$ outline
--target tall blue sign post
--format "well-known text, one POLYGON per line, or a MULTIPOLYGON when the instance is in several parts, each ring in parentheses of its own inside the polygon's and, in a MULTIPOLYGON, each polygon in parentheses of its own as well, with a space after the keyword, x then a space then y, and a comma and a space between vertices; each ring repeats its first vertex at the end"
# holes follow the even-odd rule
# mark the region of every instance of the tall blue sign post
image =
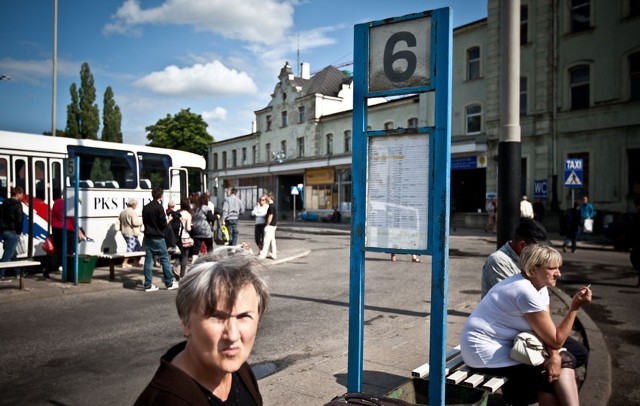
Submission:
POLYGON ((444 405, 446 338, 446 319, 448 284, 448 260, 450 203, 451 95, 452 15, 449 7, 409 15, 356 25, 354 31, 354 85, 352 178, 353 182, 350 273, 348 388, 350 392, 361 391, 363 363, 365 251, 426 255, 432 255, 431 321, 429 349, 430 374, 429 405, 444 405), (427 117, 419 117, 418 128, 376 129, 367 130, 368 98, 419 94, 423 98, 423 93, 434 93, 435 113, 431 127, 427 117))

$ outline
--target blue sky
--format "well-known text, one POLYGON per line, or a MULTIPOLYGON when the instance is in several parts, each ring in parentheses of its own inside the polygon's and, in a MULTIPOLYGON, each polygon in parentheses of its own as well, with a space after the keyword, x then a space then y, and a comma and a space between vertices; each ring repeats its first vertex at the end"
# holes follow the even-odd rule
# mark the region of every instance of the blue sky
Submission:
MULTIPOLYGON (((102 100, 106 86, 111 86, 123 115, 122 128, 125 143, 142 144, 147 143, 145 127, 184 108, 201 115, 209 125, 208 131, 217 141, 250 133, 255 111, 266 106, 277 81, 277 76, 285 61, 289 61, 297 75, 296 61, 310 63, 312 73, 324 67, 353 61, 353 25, 360 23, 448 6, 453 9, 454 28, 487 16, 487 0, 418 1, 414 0, 96 0, 58 0, 57 106, 56 127, 64 130, 66 123, 66 107, 70 100, 69 90, 71 83, 80 84, 80 66, 87 61, 94 77, 98 104, 102 120, 102 100)), ((10 76, 10 80, 0 82, 0 130, 40 133, 51 130, 52 92, 53 0, 21 0, 3 3, 0 15, 0 75, 10 76)))

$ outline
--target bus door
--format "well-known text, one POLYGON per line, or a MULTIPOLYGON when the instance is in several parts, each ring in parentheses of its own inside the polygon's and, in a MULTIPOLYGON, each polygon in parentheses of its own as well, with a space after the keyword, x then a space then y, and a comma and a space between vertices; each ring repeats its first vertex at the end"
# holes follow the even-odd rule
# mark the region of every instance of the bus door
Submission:
POLYGON ((9 173, 10 165, 9 167, 10 157, 7 155, 0 155, 0 201, 5 201, 3 200, 9 197, 9 188, 10 182, 9 173))

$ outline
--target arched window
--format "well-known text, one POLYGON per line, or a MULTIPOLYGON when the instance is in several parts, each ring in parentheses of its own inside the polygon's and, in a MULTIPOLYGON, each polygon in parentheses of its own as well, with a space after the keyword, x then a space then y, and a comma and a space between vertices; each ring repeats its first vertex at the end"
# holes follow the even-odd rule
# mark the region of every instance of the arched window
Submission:
POLYGON ((569 69, 570 95, 571 110, 588 108, 590 104, 589 96, 590 92, 590 69, 588 65, 579 65, 569 69))

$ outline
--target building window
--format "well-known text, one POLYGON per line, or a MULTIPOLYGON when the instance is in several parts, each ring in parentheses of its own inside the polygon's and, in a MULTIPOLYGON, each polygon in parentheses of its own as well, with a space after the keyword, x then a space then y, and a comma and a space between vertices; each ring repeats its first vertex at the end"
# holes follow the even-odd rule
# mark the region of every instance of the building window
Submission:
POLYGON ((635 17, 640 15, 640 1, 636 0, 628 0, 628 11, 627 16, 631 18, 631 17, 635 17))
POLYGON ((475 80, 480 78, 480 47, 472 47, 467 50, 467 80, 475 80))
POLYGON ((393 122, 385 122, 384 125, 384 129, 387 130, 392 130, 394 129, 394 125, 393 122))
POLYGON ((287 149, 287 142, 286 140, 282 140, 281 143, 281 151, 286 157, 287 149))
POLYGON ((407 127, 410 128, 417 128, 418 126, 418 119, 416 118, 410 118, 407 123, 407 127))
POLYGON ((254 164, 255 165, 257 161, 257 149, 256 145, 253 145, 252 148, 252 164, 254 164))
POLYGON ((466 107, 466 134, 469 135, 473 134, 477 134, 481 132, 481 128, 482 112, 480 104, 474 104, 466 107))
POLYGON ((233 149, 235 150, 232 150, 232 167, 237 167, 237 150, 233 149))
POLYGON ((640 197, 640 148, 634 149, 627 149, 628 159, 628 168, 629 190, 629 196, 633 198, 640 197))
POLYGON ((528 7, 527 5, 523 5, 522 7, 521 5, 520 26, 520 44, 527 44, 528 42, 528 7))
POLYGON ((629 56, 629 76, 630 96, 630 100, 635 101, 640 100, 640 52, 637 52, 629 56))
POLYGON ((247 163, 247 149, 248 148, 244 147, 242 149, 242 165, 246 165, 247 163))
POLYGON ((326 154, 328 155, 332 155, 333 153, 333 134, 327 134, 326 137, 326 154))
POLYGON ((577 32, 585 30, 590 28, 590 0, 571 0, 570 11, 570 28, 571 32, 577 32))
POLYGON ((213 159, 212 157, 213 163, 213 170, 218 170, 218 155, 217 153, 213 153, 213 159))
POLYGON ((527 78, 525 77, 521 77, 520 80, 520 114, 522 115, 526 115, 527 113, 527 78))
POLYGON ((267 115, 266 118, 266 131, 271 131, 272 127, 272 117, 271 115, 267 115))
POLYGON ((305 114, 305 106, 299 106, 298 109, 298 122, 300 123, 304 123, 306 119, 305 114))
POLYGON ((282 111, 281 115, 282 121, 282 127, 287 127, 288 125, 288 116, 287 111, 282 111))
POLYGON ((570 77, 571 105, 571 110, 587 108, 589 107, 589 95, 590 91, 589 74, 589 65, 580 65, 570 69, 569 72, 570 77))
POLYGON ((297 157, 300 158, 304 157, 305 152, 304 149, 304 137, 298 137, 297 140, 297 157))
POLYGON ((265 161, 267 162, 271 161, 272 156, 271 155, 271 144, 269 143, 268 142, 265 146, 265 161))
POLYGON ((350 130, 346 130, 344 133, 344 152, 346 153, 351 151, 351 146, 352 138, 351 134, 352 134, 350 130))
POLYGON ((224 151, 222 153, 222 169, 226 169, 227 167, 227 153, 228 152, 224 151))

